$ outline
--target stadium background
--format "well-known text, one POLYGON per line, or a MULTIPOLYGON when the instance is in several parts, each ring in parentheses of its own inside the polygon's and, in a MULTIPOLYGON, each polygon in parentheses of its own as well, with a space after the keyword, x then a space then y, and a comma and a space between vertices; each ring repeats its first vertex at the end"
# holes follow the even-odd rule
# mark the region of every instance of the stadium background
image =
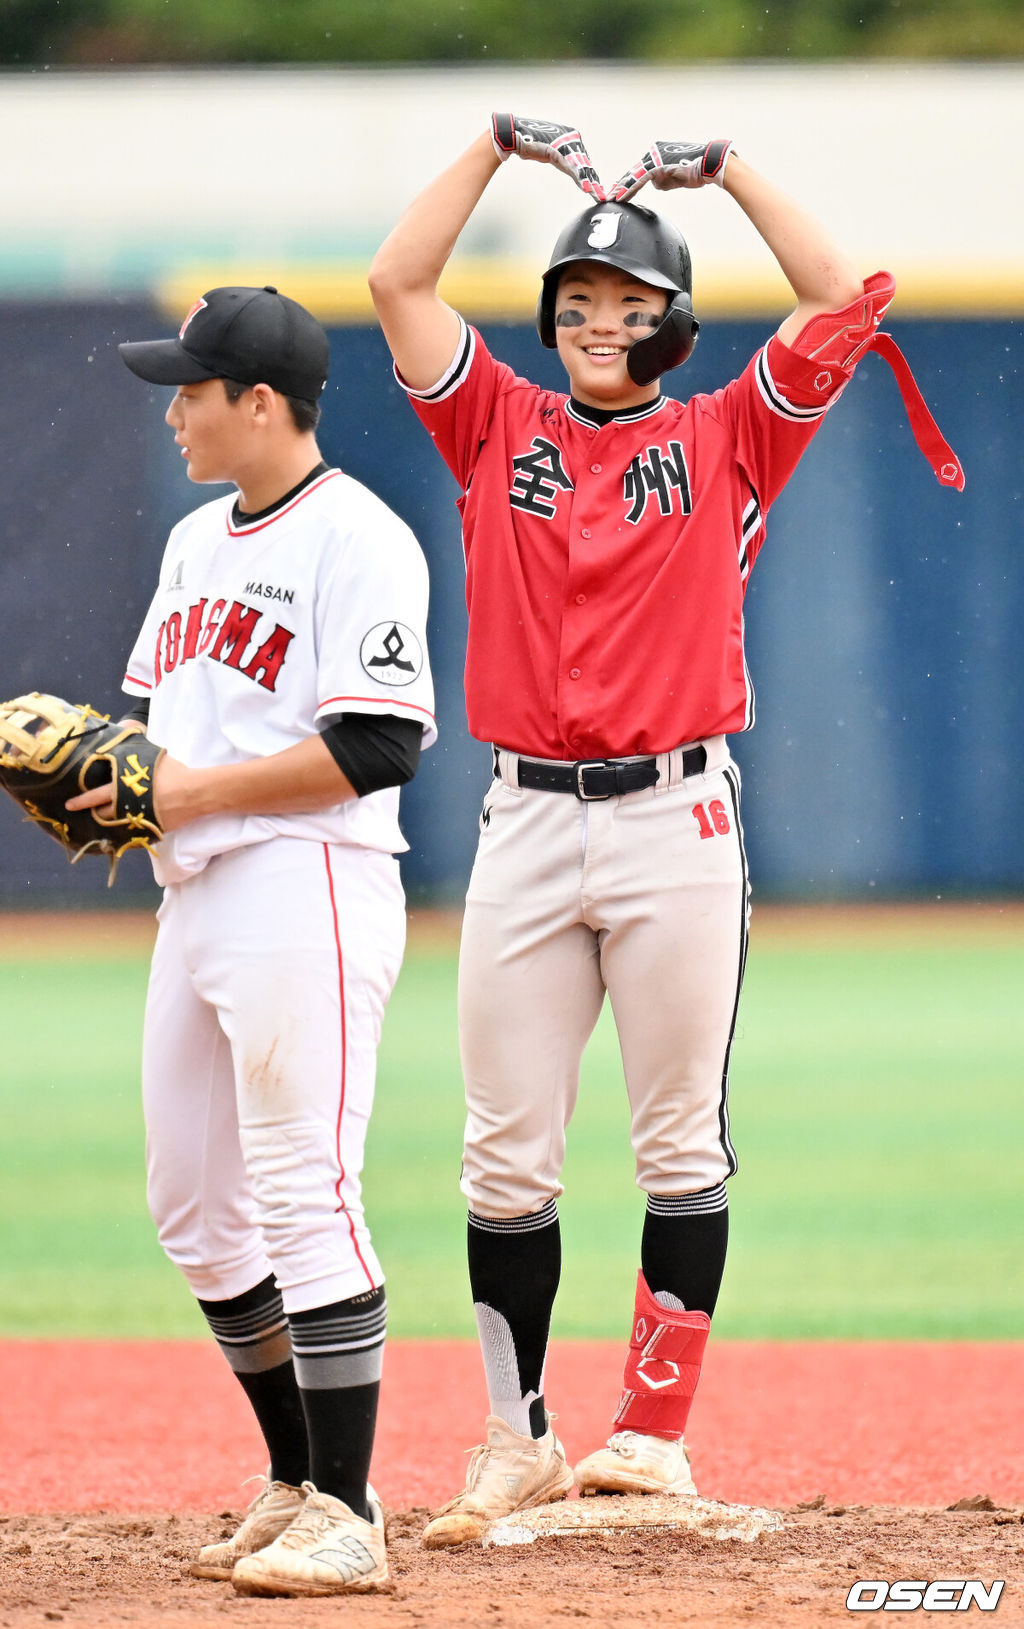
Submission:
MULTIPOLYGON (((206 495, 188 487, 162 418, 165 394, 131 385, 116 355, 119 339, 173 331, 196 294, 219 282, 271 281, 308 302, 330 328, 333 362, 321 437, 326 455, 381 492, 422 538, 433 576, 431 628, 441 739, 403 799, 409 896, 419 904, 458 902, 468 870, 489 755, 466 735, 460 684, 465 608, 454 486, 398 391, 364 292, 366 262, 404 202, 478 129, 493 103, 575 117, 603 174, 616 174, 653 133, 728 130, 749 157, 821 215, 867 273, 882 264, 896 274, 899 290, 889 323, 968 475, 963 497, 940 489, 913 444, 893 379, 878 359, 867 360, 770 517, 768 544, 748 593, 749 660, 759 700, 757 729, 734 744, 745 778, 748 846, 760 899, 797 900, 993 897, 1021 890, 1021 552, 1021 325, 1024 312, 1024 222, 1009 200, 1006 156, 1021 149, 1024 67, 856 63, 689 67, 589 64, 423 70, 338 68, 5 75, 0 130, 11 164, 0 204, 0 454, 4 475, 0 593, 6 613, 0 668, 3 694, 39 687, 116 708, 124 659, 149 596, 169 524, 206 495)), ((448 292, 519 371, 559 384, 558 360, 540 349, 531 322, 538 274, 574 196, 556 173, 512 166, 492 188, 451 266, 448 292)), ((659 198, 691 237, 702 337, 691 363, 666 381, 674 394, 713 389, 741 366, 786 309, 786 293, 761 242, 723 196, 659 198)), ((0 809, 0 906, 145 904, 155 896, 144 855, 128 855, 113 898, 97 865, 74 872, 6 803, 0 809)))

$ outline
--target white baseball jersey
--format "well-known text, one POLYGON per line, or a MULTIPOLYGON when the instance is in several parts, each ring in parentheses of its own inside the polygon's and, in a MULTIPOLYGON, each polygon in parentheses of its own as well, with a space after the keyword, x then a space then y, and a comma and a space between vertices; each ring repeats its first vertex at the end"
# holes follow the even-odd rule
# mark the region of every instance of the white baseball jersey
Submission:
MULTIPOLYGON (((170 533, 154 598, 128 664, 124 688, 131 696, 151 698, 147 735, 188 767, 207 768, 269 756, 319 732, 325 720, 347 712, 407 716, 423 723, 425 748, 436 739, 432 685, 426 650, 428 568, 410 529, 373 493, 337 469, 329 469, 301 489, 290 502, 246 522, 233 517, 234 495, 221 497, 186 516, 170 533)), ((166 885, 196 874, 215 855, 281 835, 397 853, 408 848, 398 826, 399 789, 395 786, 312 813, 272 815, 220 814, 200 819, 165 837, 152 854, 157 881, 166 885)))

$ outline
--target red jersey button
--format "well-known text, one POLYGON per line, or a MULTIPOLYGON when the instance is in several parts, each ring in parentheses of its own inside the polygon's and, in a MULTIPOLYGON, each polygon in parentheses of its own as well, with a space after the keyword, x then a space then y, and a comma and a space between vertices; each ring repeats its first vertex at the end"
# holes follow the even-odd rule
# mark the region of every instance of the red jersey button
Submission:
POLYGON ((575 666, 574 668, 570 669, 569 676, 571 679, 576 680, 580 678, 581 674, 581 670, 575 666))
POLYGON ((602 472, 602 465, 599 463, 595 463, 590 466, 591 472, 596 474, 602 472))
POLYGON ((581 537, 588 540, 591 536, 591 530, 585 527, 581 529, 581 537))
POLYGON ((582 605, 586 602, 587 596, 581 593, 576 596, 576 602, 578 605, 582 605))

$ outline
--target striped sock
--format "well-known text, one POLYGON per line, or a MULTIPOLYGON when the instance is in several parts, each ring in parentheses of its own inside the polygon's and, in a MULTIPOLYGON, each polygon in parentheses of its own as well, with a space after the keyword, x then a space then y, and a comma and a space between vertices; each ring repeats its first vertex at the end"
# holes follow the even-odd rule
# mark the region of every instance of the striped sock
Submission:
POLYGON ((310 1444, 310 1479, 319 1491, 343 1500, 358 1517, 368 1518, 367 1481, 373 1448, 386 1326, 386 1295, 382 1286, 353 1298, 289 1316, 294 1364, 310 1444))
POLYGON ((559 1281, 561 1260, 560 1235, 556 1201, 553 1197, 539 1212, 514 1218, 487 1218, 470 1211, 468 1221, 469 1272, 491 1412, 507 1422, 518 1434, 541 1438, 549 1428, 543 1393, 546 1355, 552 1308, 559 1281))
POLYGON ((724 1182, 712 1188, 687 1195, 648 1195, 641 1247, 641 1268, 652 1294, 666 1307, 713 1315, 724 1271, 728 1240, 728 1199, 724 1182))
POLYGON ((267 1446, 270 1460, 269 1477, 298 1487, 309 1475, 306 1424, 292 1362, 288 1323, 274 1278, 270 1276, 251 1290, 226 1301, 198 1301, 220 1348, 250 1401, 267 1446))

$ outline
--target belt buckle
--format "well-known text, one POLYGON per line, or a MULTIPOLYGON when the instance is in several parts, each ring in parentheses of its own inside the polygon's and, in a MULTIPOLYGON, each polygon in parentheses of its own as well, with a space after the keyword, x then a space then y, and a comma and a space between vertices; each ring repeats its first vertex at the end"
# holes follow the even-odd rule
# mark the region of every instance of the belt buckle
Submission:
POLYGON ((585 771, 590 768, 611 767, 607 759, 579 760, 574 766, 576 773, 576 797, 582 801, 607 801, 614 794, 607 792, 590 794, 585 790, 583 778, 585 771))

